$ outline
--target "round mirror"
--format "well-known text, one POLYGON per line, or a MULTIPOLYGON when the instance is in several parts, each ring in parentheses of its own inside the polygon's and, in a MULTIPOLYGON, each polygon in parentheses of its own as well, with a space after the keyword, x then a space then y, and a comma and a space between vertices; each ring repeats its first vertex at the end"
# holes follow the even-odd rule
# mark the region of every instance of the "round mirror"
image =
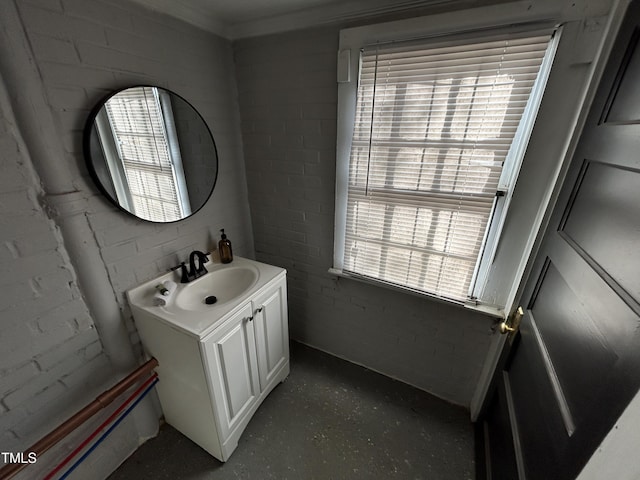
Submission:
POLYGON ((100 190, 117 206, 143 220, 154 222, 174 222, 188 217, 200 209, 210 197, 216 182, 218 170, 217 150, 211 133, 202 117, 188 102, 176 94, 161 88, 150 86, 136 86, 115 92, 97 105, 88 119, 84 136, 84 151, 89 171, 100 190))

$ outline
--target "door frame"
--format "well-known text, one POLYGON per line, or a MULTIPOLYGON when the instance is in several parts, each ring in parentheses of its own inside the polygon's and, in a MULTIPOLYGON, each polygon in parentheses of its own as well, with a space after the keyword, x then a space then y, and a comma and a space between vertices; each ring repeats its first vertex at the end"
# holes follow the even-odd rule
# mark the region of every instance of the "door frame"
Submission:
MULTIPOLYGON (((609 13, 602 37, 595 56, 588 73, 581 95, 581 108, 575 117, 572 133, 565 144, 564 154, 556 169, 554 186, 546 200, 546 208, 536 236, 532 240, 527 258, 522 260, 525 265, 522 276, 517 285, 512 290, 504 310, 506 316, 516 309, 521 299, 529 276, 546 231, 563 184, 586 122, 587 118, 628 6, 632 0, 614 0, 609 13)), ((507 335, 500 335, 496 328, 470 404, 470 414, 472 422, 476 422, 482 413, 490 396, 492 383, 496 372, 500 367, 502 360, 505 356, 507 335)), ((498 319, 496 324, 504 319, 498 319)))

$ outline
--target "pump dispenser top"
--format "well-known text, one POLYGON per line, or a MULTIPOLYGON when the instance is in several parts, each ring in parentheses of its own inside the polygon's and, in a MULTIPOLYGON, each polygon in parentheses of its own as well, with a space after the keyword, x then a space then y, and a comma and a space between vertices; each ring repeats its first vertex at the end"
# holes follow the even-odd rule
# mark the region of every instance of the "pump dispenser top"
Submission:
POLYGON ((224 233, 224 229, 221 229, 221 239, 218 244, 219 253, 220 261, 224 264, 231 263, 233 259, 232 248, 230 240, 228 240, 226 234, 224 233))

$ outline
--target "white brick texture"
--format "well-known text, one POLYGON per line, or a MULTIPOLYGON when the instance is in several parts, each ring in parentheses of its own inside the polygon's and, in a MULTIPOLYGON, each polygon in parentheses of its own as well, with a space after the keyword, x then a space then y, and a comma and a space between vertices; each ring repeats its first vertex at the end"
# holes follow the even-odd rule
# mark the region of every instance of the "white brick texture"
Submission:
POLYGON ((28 447, 30 443, 45 433, 43 419, 47 419, 51 428, 75 412, 86 393, 87 382, 61 382, 64 378, 80 370, 90 358, 103 357, 100 342, 80 293, 57 228, 40 205, 38 199, 42 192, 21 138, 3 85, 0 106, 0 124, 10 127, 0 129, 0 142, 3 178, 12 178, 13 182, 0 185, 0 243, 3 247, 0 262, 3 274, 0 286, 0 428, 4 433, 0 441, 1 451, 18 451, 28 447))
MULTIPOLYGON (((94 237, 85 240, 96 243, 114 291, 104 294, 116 296, 136 352, 141 355, 142 351, 123 292, 183 261, 192 249, 210 250, 218 243, 220 227, 226 229, 237 255, 253 256, 254 250, 241 141, 239 110, 230 42, 134 4, 115 0, 20 0, 15 2, 32 52, 53 122, 44 125, 48 134, 60 138, 64 151, 51 153, 46 160, 68 174, 70 182, 86 204, 84 215, 94 237), (219 170, 216 190, 206 205, 193 217, 177 224, 157 225, 130 217, 109 204, 93 184, 84 165, 82 135, 89 112, 100 99, 113 90, 137 84, 153 84, 170 89, 189 101, 201 114, 212 131, 218 152, 219 170)), ((23 144, 8 100, 0 105, 0 270, 13 274, 0 280, 0 406, 0 451, 17 451, 27 447, 117 381, 99 340, 58 229, 40 203, 44 193, 30 163, 29 146, 23 144)), ((126 422, 83 464, 84 478, 106 478, 142 441, 135 422, 126 422)), ((10 57, 5 64, 13 68, 10 57)))
POLYGON ((64 158, 58 159, 62 168, 67 169, 77 189, 86 193, 88 208, 86 216, 109 274, 114 292, 124 312, 128 312, 124 294, 126 290, 180 262, 194 249, 209 250, 216 246, 219 228, 225 228, 234 244, 234 251, 239 255, 253 256, 253 242, 249 214, 231 46, 228 41, 126 2, 61 0, 59 9, 44 0, 30 0, 18 5, 43 81, 43 85, 54 117, 59 122, 54 126, 68 149, 64 158), (209 202, 191 218, 177 224, 153 224, 125 215, 110 205, 88 178, 84 167, 81 137, 90 110, 106 93, 118 88, 142 83, 159 85, 174 91, 193 104, 211 128, 218 151, 219 171, 216 188, 209 202))

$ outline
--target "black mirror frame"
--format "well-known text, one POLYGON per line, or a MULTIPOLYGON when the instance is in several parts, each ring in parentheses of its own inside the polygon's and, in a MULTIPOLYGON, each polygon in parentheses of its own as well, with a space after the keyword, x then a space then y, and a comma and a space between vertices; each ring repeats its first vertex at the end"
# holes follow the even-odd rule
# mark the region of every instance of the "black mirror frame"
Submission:
POLYGON ((156 224, 172 224, 189 218, 202 209, 209 201, 217 183, 219 171, 219 160, 217 148, 212 132, 207 123, 197 109, 189 102, 181 96, 172 91, 165 88, 146 84, 137 84, 121 88, 106 95, 93 107, 88 117, 84 127, 82 144, 85 163, 94 183, 102 194, 115 206, 123 212, 145 222, 156 224), (216 170, 210 190, 204 202, 195 209, 188 215, 182 218, 171 221, 155 221, 142 218, 136 215, 122 206, 119 203, 104 186, 95 168, 94 162, 91 155, 91 139, 96 117, 105 105, 107 101, 119 93, 126 90, 141 87, 151 87, 160 89, 165 91, 171 95, 176 97, 191 107, 193 111, 201 121, 210 136, 216 163, 216 170))

